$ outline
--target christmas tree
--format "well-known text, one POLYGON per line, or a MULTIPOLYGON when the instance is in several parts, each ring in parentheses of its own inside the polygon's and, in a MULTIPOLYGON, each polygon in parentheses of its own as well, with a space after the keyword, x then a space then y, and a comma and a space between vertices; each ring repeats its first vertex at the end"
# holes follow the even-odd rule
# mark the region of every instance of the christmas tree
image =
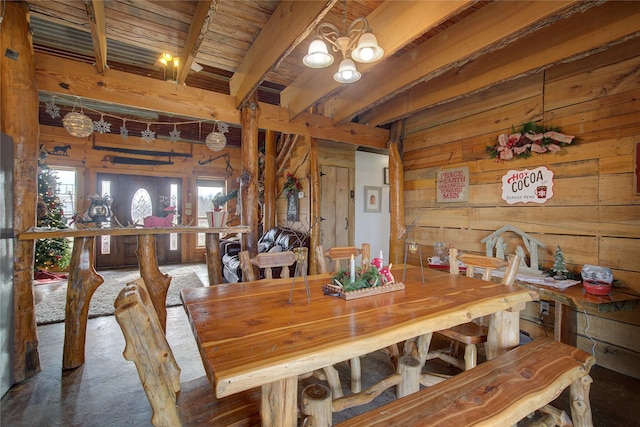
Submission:
POLYGON ((565 262, 563 253, 560 247, 561 246, 557 246, 554 257, 554 264, 551 270, 556 273, 553 279, 562 280, 566 279, 566 273, 568 273, 565 262))
MULTIPOLYGON (((58 195, 58 178, 55 171, 48 169, 42 169, 38 176, 38 193, 37 226, 59 229, 64 229, 68 228, 63 213, 62 204, 58 195)), ((36 241, 35 254, 35 268, 48 270, 54 267, 58 269, 65 269, 69 264, 71 251, 69 241, 64 238, 51 238, 49 239, 40 239, 36 241)))

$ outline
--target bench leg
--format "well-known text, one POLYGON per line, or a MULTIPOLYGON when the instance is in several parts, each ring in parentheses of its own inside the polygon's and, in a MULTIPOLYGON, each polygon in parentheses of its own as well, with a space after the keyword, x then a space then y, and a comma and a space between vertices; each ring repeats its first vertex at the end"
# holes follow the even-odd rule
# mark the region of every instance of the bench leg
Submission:
POLYGON ((590 387, 593 380, 589 375, 585 375, 571 384, 570 389, 571 415, 575 427, 593 427, 592 414, 589 397, 590 387))

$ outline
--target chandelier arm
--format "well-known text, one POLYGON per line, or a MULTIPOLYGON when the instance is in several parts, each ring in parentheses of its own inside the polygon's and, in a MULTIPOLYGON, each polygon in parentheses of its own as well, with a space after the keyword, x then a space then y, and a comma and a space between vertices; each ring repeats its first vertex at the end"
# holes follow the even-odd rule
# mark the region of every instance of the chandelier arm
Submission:
POLYGON ((347 33, 350 39, 351 37, 355 42, 363 33, 367 32, 371 32, 371 28, 369 27, 368 20, 364 17, 361 17, 354 19, 349 28, 347 33))

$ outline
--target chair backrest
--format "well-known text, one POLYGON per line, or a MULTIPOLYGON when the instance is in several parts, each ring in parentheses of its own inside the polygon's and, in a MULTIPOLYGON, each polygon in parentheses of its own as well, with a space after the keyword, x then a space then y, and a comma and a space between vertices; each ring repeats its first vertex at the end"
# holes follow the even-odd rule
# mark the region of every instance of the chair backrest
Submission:
POLYGON ((337 261, 335 268, 337 272, 340 268, 340 260, 350 260, 352 255, 355 257, 361 256, 361 265, 364 269, 368 268, 370 260, 370 243, 362 243, 360 248, 354 246, 340 247, 334 247, 324 251, 322 245, 316 246, 315 250, 316 256, 316 264, 318 273, 328 273, 329 271, 327 266, 326 257, 331 261, 337 261))
POLYGON ((466 276, 473 277, 475 273, 475 268, 480 268, 484 269, 482 276, 482 280, 490 281, 492 271, 506 266, 505 273, 501 283, 510 286, 514 283, 520 260, 520 257, 516 255, 511 255, 508 262, 499 258, 470 254, 462 254, 458 255, 458 251, 454 248, 449 248, 450 274, 459 274, 459 269, 458 260, 462 262, 466 265, 466 276))
POLYGON ((253 281, 258 279, 253 266, 255 266, 259 269, 264 269, 265 274, 265 278, 269 279, 273 278, 273 268, 281 268, 280 278, 286 278, 290 277, 290 271, 289 267, 295 263, 297 258, 293 251, 259 253, 254 258, 250 258, 248 251, 242 251, 239 255, 240 262, 243 275, 243 281, 253 281))
POLYGON ((181 426, 180 412, 177 405, 177 396, 180 390, 180 369, 175 359, 150 298, 147 292, 142 279, 126 284, 114 302, 116 319, 122 330, 126 344, 123 354, 124 358, 135 363, 142 384, 153 411, 151 423, 155 426, 181 426))

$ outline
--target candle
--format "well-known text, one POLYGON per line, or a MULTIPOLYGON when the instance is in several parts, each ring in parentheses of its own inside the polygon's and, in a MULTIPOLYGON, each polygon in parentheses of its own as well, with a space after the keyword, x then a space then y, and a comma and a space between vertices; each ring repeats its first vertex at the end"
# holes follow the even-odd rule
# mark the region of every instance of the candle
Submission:
POLYGON ((384 265, 383 251, 381 249, 380 251, 379 257, 381 261, 381 264, 384 265))
POLYGON ((355 259, 353 254, 352 253, 350 260, 350 279, 352 283, 355 281, 355 259))

